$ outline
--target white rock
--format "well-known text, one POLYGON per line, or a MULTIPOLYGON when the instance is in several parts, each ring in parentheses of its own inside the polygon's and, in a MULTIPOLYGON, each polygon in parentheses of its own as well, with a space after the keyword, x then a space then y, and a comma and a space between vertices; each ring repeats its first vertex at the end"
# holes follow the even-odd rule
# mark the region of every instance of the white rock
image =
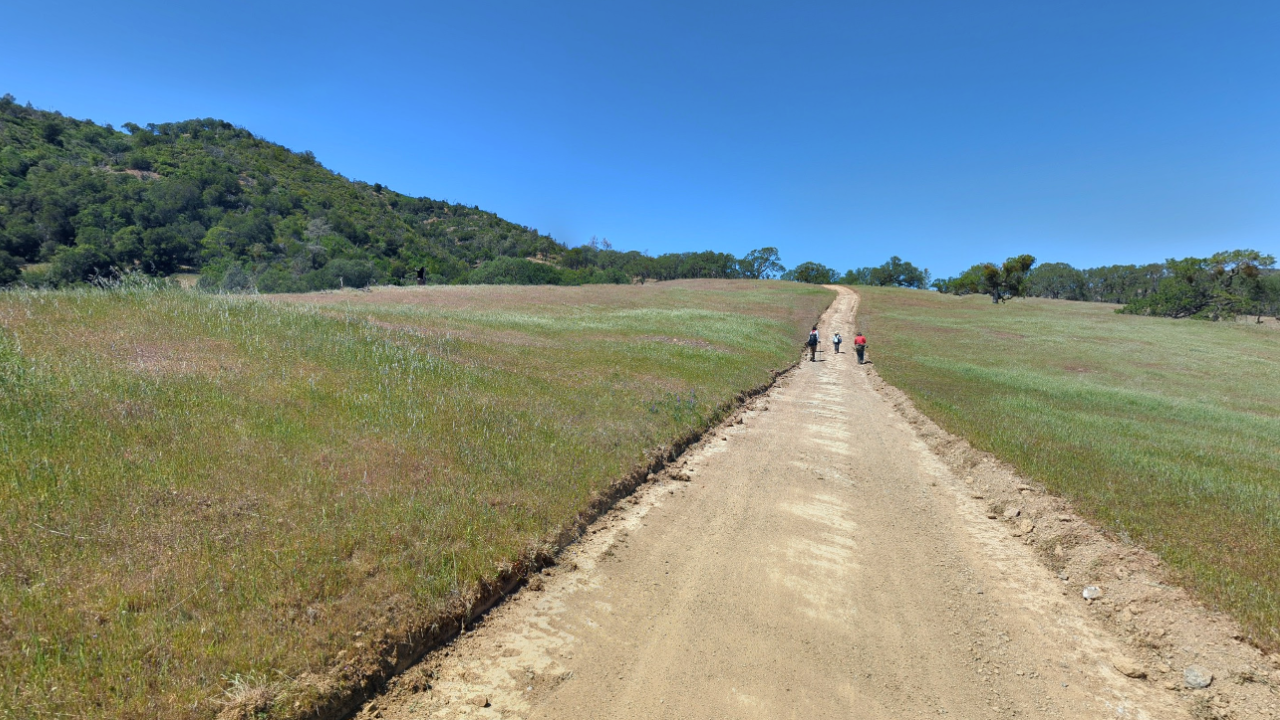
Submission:
POLYGON ((1184 669, 1183 678, 1185 686, 1192 689, 1201 689, 1209 687, 1212 683, 1214 679, 1212 672, 1202 666, 1192 665, 1184 669))

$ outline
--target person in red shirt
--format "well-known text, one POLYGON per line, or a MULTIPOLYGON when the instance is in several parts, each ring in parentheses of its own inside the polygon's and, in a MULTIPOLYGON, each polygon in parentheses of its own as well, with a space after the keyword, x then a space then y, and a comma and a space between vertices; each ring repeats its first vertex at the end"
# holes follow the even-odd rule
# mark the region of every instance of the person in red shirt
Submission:
POLYGON ((854 344, 858 360, 858 364, 864 364, 864 358, 867 340, 861 332, 858 332, 854 340, 854 344))

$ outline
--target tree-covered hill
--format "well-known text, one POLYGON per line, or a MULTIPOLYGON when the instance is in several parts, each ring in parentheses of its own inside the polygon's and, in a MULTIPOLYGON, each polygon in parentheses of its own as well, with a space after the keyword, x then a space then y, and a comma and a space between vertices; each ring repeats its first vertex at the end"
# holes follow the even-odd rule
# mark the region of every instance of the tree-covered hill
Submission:
POLYGON ((839 272, 810 261, 787 271, 774 247, 756 249, 741 257, 714 251, 670 253, 658 256, 612 249, 607 240, 569 248, 550 237, 474 207, 403 195, 382 186, 348 179, 323 167, 311 152, 294 152, 223 120, 205 119, 141 126, 127 122, 122 130, 20 104, 9 94, 0 98, 0 286, 15 284, 60 286, 136 272, 159 276, 198 271, 202 288, 223 291, 293 292, 372 284, 431 283, 575 284, 694 278, 775 278, 815 283, 927 286, 929 273, 895 257, 882 266, 839 272))
POLYGON ((323 167, 311 152, 293 152, 222 120, 207 119, 142 126, 127 122, 122 130, 18 104, 10 94, 0 98, 0 284, 65 285, 136 271, 152 275, 199 271, 201 287, 214 290, 302 291, 375 283, 529 283, 574 284, 686 278, 771 278, 783 271, 774 248, 755 250, 741 258, 713 251, 671 253, 658 256, 614 250, 606 240, 570 249, 550 237, 474 207, 403 195, 380 185, 349 180, 323 167))
POLYGON ((549 237, 473 207, 402 195, 375 184, 351 181, 321 166, 310 152, 295 153, 224 121, 208 119, 143 126, 127 123, 124 131, 20 105, 9 95, 0 100, 0 250, 23 263, 48 263, 46 280, 56 283, 84 280, 126 268, 162 275, 190 269, 202 271, 206 283, 258 281, 269 289, 309 289, 336 283, 341 275, 358 285, 370 281, 397 282, 416 275, 419 268, 434 282, 460 279, 479 263, 499 257, 553 257, 567 249, 549 237))

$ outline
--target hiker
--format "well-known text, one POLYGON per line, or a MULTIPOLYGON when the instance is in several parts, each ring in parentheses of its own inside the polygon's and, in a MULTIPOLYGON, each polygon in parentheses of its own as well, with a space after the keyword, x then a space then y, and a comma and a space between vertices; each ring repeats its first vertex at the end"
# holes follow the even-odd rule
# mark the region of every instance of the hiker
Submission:
POLYGON ((810 361, 816 361, 816 353, 819 340, 818 326, 814 325, 809 335, 807 343, 810 351, 810 361))
POLYGON ((838 332, 833 335, 833 340, 834 352, 838 354, 840 351, 840 346, 842 342, 842 337, 838 332))
POLYGON ((854 340, 858 360, 858 364, 864 364, 864 358, 867 340, 861 332, 858 332, 854 340))

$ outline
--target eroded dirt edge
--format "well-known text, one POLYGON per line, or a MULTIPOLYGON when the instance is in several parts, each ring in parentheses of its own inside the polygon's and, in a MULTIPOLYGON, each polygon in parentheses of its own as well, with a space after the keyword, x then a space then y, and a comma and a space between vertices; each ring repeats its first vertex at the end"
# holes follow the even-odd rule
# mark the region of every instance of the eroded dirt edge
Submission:
POLYGON ((716 409, 703 427, 647 452, 645 462, 591 497, 588 507, 551 538, 533 544, 513 563, 499 569, 495 576, 458 595, 442 613, 410 620, 393 630, 376 631, 338 654, 339 664, 321 673, 303 673, 282 683, 232 688, 222 700, 217 720, 340 720, 351 717, 369 700, 386 691, 390 683, 433 651, 443 647, 531 579, 538 583, 537 573, 558 563, 566 551, 587 534, 590 528, 619 504, 652 483, 688 480, 686 461, 702 445, 725 428, 739 423, 754 399, 768 393, 799 366, 800 358, 783 369, 772 371, 769 381, 742 392, 716 409))
POLYGON ((1009 465, 941 428, 915 406, 907 394, 883 380, 870 363, 864 366, 869 384, 911 425, 918 439, 964 483, 964 490, 983 521, 1002 524, 1010 535, 1033 549, 1037 558, 1059 576, 1068 595, 1087 605, 1092 616, 1127 645, 1127 655, 1113 660, 1120 672, 1183 697, 1192 717, 1203 719, 1259 720, 1280 718, 1280 654, 1267 655, 1243 641, 1242 629, 1228 614, 1209 609, 1172 580, 1172 574, 1155 554, 1103 531, 1081 518, 1066 499, 1049 494, 1043 486, 1023 478, 1009 465), (1196 688, 1188 686, 1188 670, 1213 677, 1209 687, 1196 688))

